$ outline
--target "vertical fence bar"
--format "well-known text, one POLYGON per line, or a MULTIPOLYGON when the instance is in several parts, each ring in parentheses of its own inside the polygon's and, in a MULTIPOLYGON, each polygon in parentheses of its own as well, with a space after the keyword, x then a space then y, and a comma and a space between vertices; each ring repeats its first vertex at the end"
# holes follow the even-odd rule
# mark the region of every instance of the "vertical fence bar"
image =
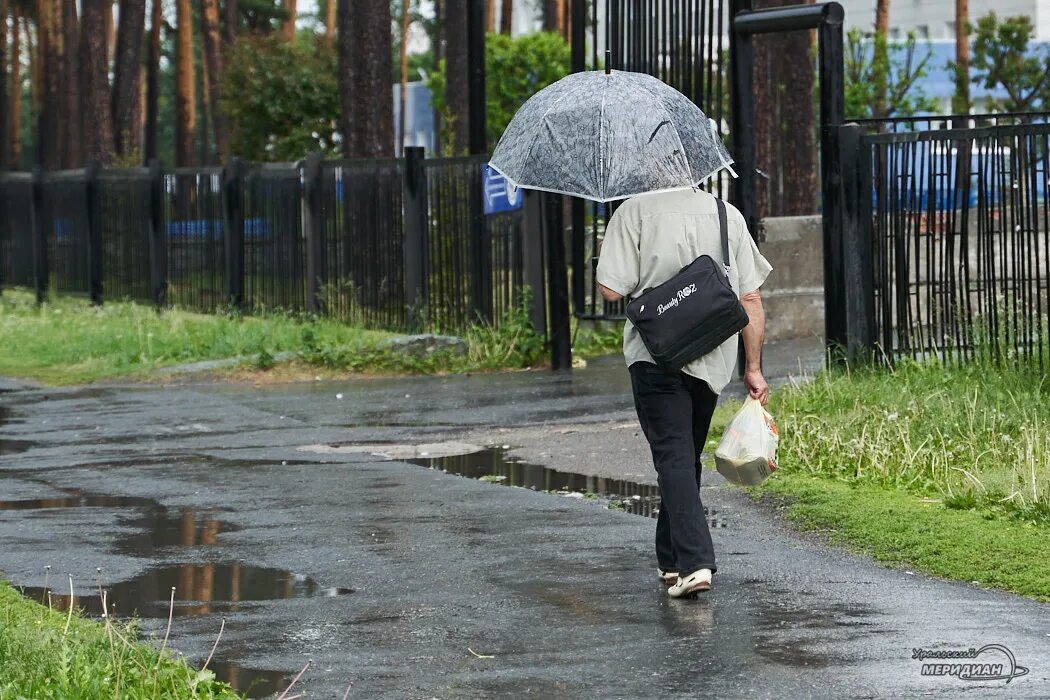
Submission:
POLYGON ((544 254, 545 246, 542 202, 543 194, 525 189, 523 193, 523 234, 522 251, 524 274, 524 283, 531 291, 530 320, 535 330, 542 336, 547 336, 546 288, 544 264, 544 254))
POLYGON ((844 57, 842 12, 840 8, 835 15, 827 15, 819 27, 820 102, 822 190, 824 194, 823 207, 823 229, 825 289, 825 343, 830 346, 847 346, 845 311, 842 292, 848 284, 844 273, 840 234, 842 229, 841 202, 841 167, 837 142, 838 130, 844 120, 844 57))
POLYGON ((410 332, 419 332, 424 327, 427 304, 427 286, 425 280, 426 260, 425 256, 429 209, 429 202, 426 175, 424 167, 425 150, 422 146, 405 147, 404 154, 403 187, 403 247, 405 298, 407 309, 408 328, 410 332))
POLYGON ((32 192, 34 264, 34 272, 37 304, 46 302, 49 283, 48 237, 47 233, 46 218, 44 214, 44 170, 38 166, 33 170, 32 183, 32 192))
POLYGON ((158 309, 163 308, 167 302, 168 270, 168 249, 164 218, 164 175, 161 163, 154 159, 149 162, 150 220, 149 243, 150 293, 152 301, 158 309))
POLYGON ((225 224, 225 235, 226 291, 227 303, 235 309, 243 310, 244 302, 244 262, 245 258, 244 243, 245 228, 244 213, 244 179, 247 165, 239 158, 235 157, 230 159, 223 175, 223 216, 225 224))
POLYGON ((552 370, 571 370, 572 365, 567 270, 564 243, 563 208, 563 199, 561 195, 543 193, 545 235, 547 246, 547 276, 549 287, 549 305, 551 361, 552 370))
POLYGON ((471 295, 471 323, 477 320, 490 323, 493 319, 491 237, 485 219, 481 174, 482 163, 470 162, 465 181, 466 186, 470 188, 468 193, 471 227, 470 257, 471 295))
MULTIPOLYGON (((730 34, 730 92, 731 132, 735 158, 739 165, 733 195, 734 202, 741 212, 753 237, 758 235, 758 222, 754 183, 755 163, 755 146, 753 137, 755 124, 755 107, 753 93, 753 52, 751 35, 733 30, 730 34)), ((731 17, 743 10, 750 9, 750 0, 730 0, 731 17)), ((702 88, 704 84, 701 76, 698 80, 702 88)))
POLYGON ((100 167, 98 161, 90 161, 85 165, 84 175, 85 179, 84 202, 86 217, 89 293, 92 305, 103 305, 103 246, 102 223, 100 214, 101 204, 100 200, 99 173, 100 167))
POLYGON ((307 285, 307 311, 312 314, 320 314, 324 312, 324 301, 322 297, 324 284, 324 269, 323 212, 321 154, 313 153, 305 159, 303 167, 302 222, 305 248, 307 285))
POLYGON ((847 326, 847 351, 850 362, 866 363, 871 361, 874 344, 874 297, 870 207, 871 189, 869 159, 865 157, 869 147, 863 142, 861 126, 850 124, 838 128, 839 155, 842 168, 842 253, 844 260, 844 274, 851 282, 844 288, 847 326))

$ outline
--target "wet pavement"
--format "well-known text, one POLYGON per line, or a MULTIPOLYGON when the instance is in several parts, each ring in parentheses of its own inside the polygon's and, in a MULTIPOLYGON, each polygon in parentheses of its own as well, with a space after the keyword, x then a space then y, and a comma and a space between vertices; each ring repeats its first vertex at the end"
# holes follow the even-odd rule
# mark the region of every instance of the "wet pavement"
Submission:
POLYGON ((570 376, 534 373, 403 379, 372 379, 265 387, 213 384, 35 389, 0 381, 0 449, 0 572, 36 599, 67 607, 71 573, 77 605, 98 613, 98 578, 119 615, 138 611, 145 635, 162 635, 173 586, 176 616, 169 644, 199 665, 227 620, 214 667, 219 676, 259 697, 279 691, 309 659, 314 662, 300 683, 310 697, 339 698, 352 681, 351 697, 697 697, 1050 697, 1050 608, 1034 601, 880 567, 790 531, 765 509, 706 473, 703 494, 720 559, 713 592, 695 601, 670 601, 656 580, 651 550, 654 475, 633 418, 625 369, 616 361, 601 361, 570 376), (966 649, 1003 643, 1030 672, 1008 684, 923 676, 912 649, 966 649), (433 453, 422 445, 478 447, 471 455, 433 453))

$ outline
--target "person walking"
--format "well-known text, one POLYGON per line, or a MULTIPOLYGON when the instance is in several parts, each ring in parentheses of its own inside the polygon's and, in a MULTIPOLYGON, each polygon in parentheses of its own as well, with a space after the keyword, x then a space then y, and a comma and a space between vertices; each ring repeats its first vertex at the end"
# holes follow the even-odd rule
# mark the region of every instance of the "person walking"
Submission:
MULTIPOLYGON (((680 598, 709 590, 717 568, 712 540, 699 493, 701 456, 719 394, 733 377, 739 355, 736 335, 675 373, 656 365, 630 320, 625 324, 623 349, 631 379, 635 405, 642 431, 649 442, 658 479, 661 501, 656 530, 657 573, 671 597, 680 598)), ((706 192, 689 189, 640 195, 624 201, 607 224, 595 277, 603 297, 610 302, 638 295, 667 281, 702 254, 722 261, 717 198, 706 192)), ((772 269, 756 246, 739 211, 727 203, 726 214, 730 253, 729 280, 748 316, 749 323, 742 332, 745 354, 744 382, 750 396, 765 405, 770 391, 760 366, 766 323, 759 289, 772 269)))

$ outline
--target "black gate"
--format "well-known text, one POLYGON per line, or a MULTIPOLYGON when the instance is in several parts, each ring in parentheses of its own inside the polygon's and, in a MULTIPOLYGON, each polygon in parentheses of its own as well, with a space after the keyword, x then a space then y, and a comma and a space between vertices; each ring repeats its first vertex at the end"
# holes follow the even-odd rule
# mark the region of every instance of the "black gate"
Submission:
MULTIPOLYGON (((681 91, 715 121, 721 134, 725 126, 729 100, 726 73, 726 15, 723 0, 573 0, 572 35, 572 71, 603 69, 607 59, 613 69, 652 74, 681 91)), ((612 304, 605 302, 597 291, 595 276, 599 243, 604 234, 606 220, 615 209, 615 204, 598 204, 574 198, 571 202, 572 262, 571 292, 574 314, 581 319, 606 320, 623 319, 623 302, 612 304)), ((728 185, 723 178, 714 178, 705 186, 721 196, 728 185)))
POLYGON ((993 120, 979 117, 953 117, 947 129, 930 124, 903 124, 899 121, 841 126, 845 200, 844 255, 855 270, 846 291, 851 355, 860 360, 866 355, 891 364, 902 357, 958 362, 979 359, 1023 361, 1044 368, 1050 357, 1050 221, 1050 114, 995 115, 994 125, 976 126, 993 120))

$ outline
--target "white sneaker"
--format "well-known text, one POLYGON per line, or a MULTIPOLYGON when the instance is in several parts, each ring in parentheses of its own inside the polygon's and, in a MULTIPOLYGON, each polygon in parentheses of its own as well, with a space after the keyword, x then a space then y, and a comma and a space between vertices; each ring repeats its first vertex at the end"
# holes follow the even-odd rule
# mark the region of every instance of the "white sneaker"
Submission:
POLYGON ((668 595, 674 598, 693 597, 700 592, 711 590, 712 574, 710 569, 703 568, 697 571, 684 578, 680 577, 676 583, 668 588, 668 595))
POLYGON ((665 571, 659 568, 657 570, 658 577, 662 583, 669 586, 675 584, 679 578, 679 572, 675 571, 665 571))

